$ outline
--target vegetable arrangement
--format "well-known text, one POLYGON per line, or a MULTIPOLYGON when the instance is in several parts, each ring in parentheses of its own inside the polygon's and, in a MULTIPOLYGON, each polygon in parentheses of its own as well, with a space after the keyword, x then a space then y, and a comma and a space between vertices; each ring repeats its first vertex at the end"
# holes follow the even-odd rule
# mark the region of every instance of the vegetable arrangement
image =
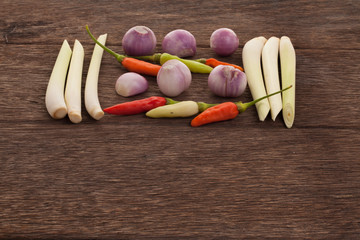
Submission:
MULTIPOLYGON (((285 125, 289 128, 293 127, 295 108, 295 51, 288 37, 277 38, 273 37, 267 40, 263 37, 258 37, 246 42, 243 48, 243 58, 244 70, 241 66, 220 61, 213 58, 185 59, 183 57, 193 57, 196 53, 196 41, 194 36, 186 30, 178 29, 170 32, 163 38, 162 45, 163 53, 154 53, 156 46, 156 37, 153 31, 145 26, 136 26, 128 30, 122 40, 122 47, 126 55, 119 54, 105 46, 107 34, 102 34, 97 40, 86 25, 86 31, 95 43, 86 81, 84 97, 86 110, 96 121, 103 117, 104 113, 116 115, 131 115, 145 113, 148 118, 185 118, 197 115, 191 122, 191 126, 196 127, 211 123, 233 119, 252 105, 256 106, 260 121, 264 121, 270 110, 273 121, 282 109, 285 125), (98 98, 97 87, 102 55, 104 50, 110 54, 129 71, 118 78, 115 85, 116 93, 124 97, 128 97, 143 93, 148 89, 148 81, 143 75, 156 76, 158 88, 164 96, 175 97, 190 87, 192 79, 192 73, 208 74, 208 87, 213 94, 223 97, 237 97, 243 94, 248 84, 254 100, 247 103, 226 101, 222 103, 209 103, 190 101, 177 101, 167 97, 155 96, 143 99, 121 103, 102 110, 98 98), (282 89, 280 90, 278 63, 278 55, 280 55, 282 89)), ((46 107, 50 115, 57 120, 68 115, 71 122, 78 123, 82 121, 81 110, 81 81, 84 58, 84 49, 79 41, 75 40, 73 52, 65 39, 61 48, 48 83, 45 99, 46 107)), ((210 46, 218 56, 228 56, 234 53, 239 45, 239 40, 235 32, 227 28, 220 28, 213 32, 210 38, 210 46)))

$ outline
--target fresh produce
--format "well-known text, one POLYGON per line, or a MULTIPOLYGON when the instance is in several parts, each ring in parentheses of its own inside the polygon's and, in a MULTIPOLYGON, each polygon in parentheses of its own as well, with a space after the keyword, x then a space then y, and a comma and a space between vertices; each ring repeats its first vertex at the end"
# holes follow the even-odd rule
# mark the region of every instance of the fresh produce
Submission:
POLYGON ((221 56, 228 56, 234 53, 238 47, 239 45, 239 40, 237 36, 234 31, 228 28, 222 28, 215 30, 212 34, 210 38, 210 46, 215 52, 217 54, 221 56))
POLYGON ((291 128, 293 124, 295 116, 295 99, 296 65, 296 57, 295 50, 293 46, 289 37, 283 36, 280 40, 280 55, 281 71, 282 87, 289 85, 291 85, 294 87, 289 91, 283 92, 282 98, 283 102, 283 116, 285 124, 288 128, 291 128))
POLYGON ((66 40, 64 40, 61 47, 59 52, 51 74, 48 84, 45 97, 45 104, 48 112, 52 118, 56 119, 60 119, 65 117, 67 113, 67 109, 64 97, 64 89, 66 78, 67 72, 69 65, 72 53, 71 48, 66 40))
POLYGON ((146 98, 144 99, 127 102, 115 105, 104 109, 104 112, 111 114, 118 115, 132 115, 141 113, 146 112, 154 108, 165 105, 167 100, 163 97, 158 97, 154 96, 152 97, 146 98))
POLYGON ((117 80, 115 86, 116 93, 124 97, 127 97, 136 95, 145 92, 148 88, 148 82, 144 77, 137 73, 132 72, 128 72, 121 75, 117 80))
MULTIPOLYGON (((90 63, 86 80, 84 97, 86 110, 94 119, 99 120, 105 115, 100 105, 98 97, 98 81, 101 62, 103 54, 103 49, 96 44, 95 45, 90 63)), ((107 34, 99 35, 98 41, 103 44, 105 44, 107 38, 107 34)))
POLYGON ((157 74, 161 67, 162 66, 158 65, 143 61, 138 59, 127 57, 123 55, 118 54, 114 52, 110 49, 106 47, 102 44, 96 40, 96 39, 91 33, 88 27, 86 25, 86 29, 88 33, 93 40, 95 42, 107 52, 109 53, 116 58, 119 63, 120 63, 129 71, 152 76, 157 76, 157 74))
POLYGON ((178 60, 173 59, 164 63, 161 68, 157 76, 157 83, 161 92, 167 96, 171 96, 172 97, 180 95, 184 91, 189 88, 192 78, 191 73, 189 69, 185 64, 178 60))
POLYGON ((189 31, 181 29, 177 29, 168 33, 164 38, 162 42, 162 46, 163 52, 164 52, 175 55, 179 57, 187 57, 194 56, 196 53, 196 40, 195 38, 189 31))
MULTIPOLYGON (((272 93, 280 90, 280 85, 278 67, 278 58, 279 42, 279 38, 275 37, 270 37, 267 41, 264 46, 262 52, 262 62, 264 78, 265 83, 267 92, 268 95, 272 93)), ((270 105, 271 117, 274 122, 279 113, 282 109, 282 101, 281 96, 282 95, 278 94, 268 98, 270 105)))
MULTIPOLYGON (((279 91, 262 97, 247 103, 243 103, 240 101, 235 103, 229 102, 218 104, 211 106, 210 104, 202 103, 205 107, 203 112, 193 119, 191 123, 191 126, 195 127, 203 125, 214 122, 229 120, 235 118, 238 114, 243 112, 249 107, 255 104, 264 99, 275 95, 288 90, 293 86, 290 86, 279 91)), ((199 108, 200 106, 198 102, 199 108)))
MULTIPOLYGON (((244 69, 246 74, 248 83, 253 99, 257 99, 267 94, 266 93, 262 75, 261 64, 261 55, 263 47, 266 41, 265 37, 257 37, 250 40, 244 45, 243 50, 242 56, 244 69)), ((270 107, 268 99, 264 99, 256 104, 256 107, 260 121, 264 121, 270 110, 270 107)))
POLYGON ((149 28, 145 26, 136 26, 131 28, 127 31, 123 37, 122 42, 122 46, 124 51, 127 55, 134 56, 140 56, 153 54, 155 50, 156 46, 156 37, 153 31, 149 28))
POLYGON ((228 63, 226 62, 220 61, 214 58, 210 58, 208 59, 204 58, 201 58, 196 60, 196 61, 203 63, 209 66, 214 68, 220 65, 228 65, 238 69, 242 71, 244 71, 243 68, 237 65, 228 63))
POLYGON ((75 40, 73 49, 73 53, 71 59, 67 80, 65 91, 65 101, 67 106, 68 114, 70 121, 74 123, 79 123, 82 121, 81 110, 81 91, 82 73, 84 57, 84 51, 83 47, 79 41, 75 40))
POLYGON ((231 66, 219 65, 213 69, 213 71, 209 74, 208 81, 208 85, 211 91, 215 94, 219 96, 226 97, 237 97, 241 95, 245 91, 247 84, 246 76, 245 73, 231 66))
POLYGON ((199 111, 198 105, 196 102, 192 101, 182 101, 174 104, 161 106, 153 109, 147 112, 146 116, 153 118, 168 118, 185 117, 189 117, 194 115, 198 113, 199 111))
POLYGON ((213 68, 207 65, 195 60, 182 59, 177 56, 166 53, 156 53, 156 54, 149 56, 140 56, 135 58, 140 59, 145 61, 149 61, 157 63, 164 64, 166 61, 174 59, 178 60, 182 62, 189 68, 192 73, 210 73, 213 69, 213 68))
POLYGON ((203 112, 194 118, 191 122, 191 126, 196 127, 204 125, 209 123, 223 121, 232 119, 236 117, 239 113, 238 109, 235 103, 231 102, 225 102, 207 109, 203 112))

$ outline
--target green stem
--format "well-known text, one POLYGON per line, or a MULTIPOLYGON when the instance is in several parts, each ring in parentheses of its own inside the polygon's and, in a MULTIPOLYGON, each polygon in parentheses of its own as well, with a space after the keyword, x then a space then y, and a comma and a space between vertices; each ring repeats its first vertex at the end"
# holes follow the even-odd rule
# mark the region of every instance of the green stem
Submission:
POLYGON ((160 61, 161 53, 157 53, 149 56, 132 56, 132 57, 140 60, 153 62, 156 63, 160 63, 160 61))
POLYGON ((165 98, 166 100, 166 105, 169 105, 178 103, 181 101, 177 101, 170 98, 165 98))
POLYGON ((86 30, 88 34, 89 34, 93 41, 101 47, 107 52, 114 56, 117 60, 117 61, 121 63, 125 57, 124 55, 119 55, 121 54, 116 53, 110 49, 106 47, 97 40, 91 33, 89 29, 88 25, 86 25, 86 30))
POLYGON ((208 59, 204 58, 201 58, 199 59, 198 59, 193 60, 201 63, 206 64, 206 60, 208 59))
POLYGON ((203 102, 199 102, 197 103, 199 108, 199 112, 202 112, 211 107, 218 105, 219 104, 210 104, 203 102))
POLYGON ((253 105, 262 100, 272 96, 278 94, 291 88, 292 86, 291 84, 290 86, 286 88, 281 90, 265 96, 252 101, 247 103, 243 103, 240 101, 235 103, 237 106, 240 113, 244 112, 247 108, 253 105))

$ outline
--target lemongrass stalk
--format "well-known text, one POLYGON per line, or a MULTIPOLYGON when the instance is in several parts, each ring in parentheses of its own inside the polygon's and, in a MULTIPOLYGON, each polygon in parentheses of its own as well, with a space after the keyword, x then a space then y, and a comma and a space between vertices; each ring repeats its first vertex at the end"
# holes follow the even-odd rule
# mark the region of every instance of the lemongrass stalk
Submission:
POLYGON ((74 123, 79 123, 82 121, 81 110, 81 91, 82 73, 84 57, 84 51, 83 47, 79 41, 75 40, 69 71, 67 81, 65 92, 65 101, 67 106, 69 119, 74 123))
POLYGON ((45 104, 48 112, 52 118, 56 119, 60 119, 65 117, 67 113, 67 109, 64 97, 64 90, 66 78, 67 73, 72 53, 71 48, 65 39, 63 42, 52 71, 48 84, 45 97, 45 104))
MULTIPOLYGON (((267 39, 261 36, 262 37, 257 37, 250 40, 244 45, 242 55, 244 71, 245 71, 247 77, 248 83, 253 99, 257 99, 266 95, 266 93, 262 74, 261 65, 261 55, 263 47, 267 39)), ((258 114, 260 121, 264 121, 270 110, 270 107, 268 99, 263 99, 255 104, 258 114)))
MULTIPOLYGON (((262 62, 264 78, 267 94, 271 94, 280 90, 280 85, 278 67, 278 58, 279 44, 280 40, 276 37, 272 37, 267 40, 264 46, 262 52, 262 62)), ((282 109, 282 101, 281 94, 277 94, 268 98, 270 105, 271 117, 274 122, 279 113, 282 109)))
POLYGON ((295 117, 295 85, 296 79, 295 81, 296 75, 296 57, 295 50, 293 46, 289 37, 283 36, 280 40, 280 57, 281 69, 282 89, 290 85, 294 86, 288 91, 282 92, 283 110, 283 116, 285 124, 287 128, 291 128, 293 125, 295 117))
MULTIPOLYGON (((98 96, 98 82, 100 67, 104 50, 97 43, 95 45, 90 63, 86 80, 84 97, 86 110, 94 119, 99 120, 105 115, 101 107, 98 96)), ((107 33, 99 36, 98 40, 101 44, 105 45, 107 37, 107 33)))

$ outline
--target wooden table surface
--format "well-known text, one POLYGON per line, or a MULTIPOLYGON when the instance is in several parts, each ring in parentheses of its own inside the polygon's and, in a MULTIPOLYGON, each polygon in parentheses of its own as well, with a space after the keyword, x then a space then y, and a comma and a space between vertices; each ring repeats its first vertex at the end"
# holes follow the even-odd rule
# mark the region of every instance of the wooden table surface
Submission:
MULTIPOLYGON (((355 0, 247 1, 152 1, 148 0, 124 1, 18 1, 2 0, 0 6, 0 108, 0 239, 26 238, 67 239, 258 239, 270 238, 293 239, 360 239, 360 234, 360 52, 360 2, 355 0), (44 100, 47 84, 62 41, 66 38, 72 47, 77 38, 85 48, 83 87, 94 44, 85 31, 86 23, 96 36, 108 32, 107 45, 122 54, 121 38, 128 29, 137 25, 145 25, 151 28, 157 36, 157 52, 161 52, 161 41, 168 32, 181 28, 188 30, 196 37, 198 49, 196 57, 212 57, 242 65, 242 47, 253 37, 290 36, 297 53, 296 116, 293 128, 286 129, 281 115, 273 122, 269 116, 263 123, 259 121, 254 106, 234 120, 193 128, 189 125, 191 118, 179 119, 149 119, 143 114, 125 117, 106 115, 99 121, 92 120, 83 106, 83 122, 73 125, 68 119, 54 120, 47 113, 44 100), (209 39, 212 32, 221 27, 228 27, 236 32, 240 40, 240 47, 231 57, 218 58, 209 47, 209 39)), ((155 95, 161 96, 154 77, 147 77, 150 86, 146 93, 126 99, 116 94, 114 89, 115 81, 126 70, 111 56, 104 52, 99 81, 99 97, 102 107, 155 95)), ((252 100, 249 89, 240 97, 233 99, 216 98, 207 88, 207 74, 194 74, 190 89, 174 99, 211 102, 252 100)))

